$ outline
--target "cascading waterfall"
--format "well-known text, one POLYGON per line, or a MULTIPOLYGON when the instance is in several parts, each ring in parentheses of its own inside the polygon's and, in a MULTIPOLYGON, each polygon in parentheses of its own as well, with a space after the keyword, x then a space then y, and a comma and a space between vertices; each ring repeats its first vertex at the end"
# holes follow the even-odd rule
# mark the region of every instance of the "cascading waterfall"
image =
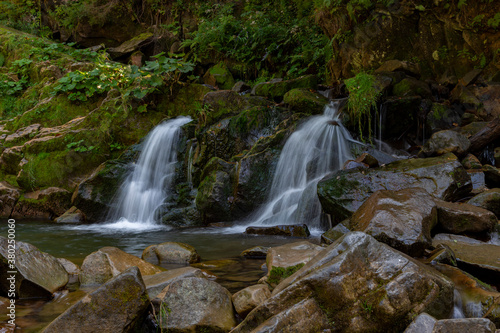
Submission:
POLYGON ((321 227, 321 206, 316 193, 317 183, 327 174, 333 171, 341 169, 346 161, 353 158, 351 154, 349 141, 353 141, 348 131, 340 122, 338 110, 341 101, 335 101, 326 106, 323 115, 312 117, 290 136, 282 150, 272 184, 271 191, 266 204, 256 212, 252 219, 252 225, 305 224, 314 229, 321 227))
POLYGON ((161 205, 167 196, 175 175, 175 166, 177 162, 177 148, 182 126, 192 120, 187 117, 181 117, 169 120, 160 124, 149 133, 144 143, 143 149, 135 166, 133 173, 129 176, 120 189, 116 202, 116 210, 110 213, 109 220, 144 225, 152 225, 156 223, 154 218, 156 209, 161 205))

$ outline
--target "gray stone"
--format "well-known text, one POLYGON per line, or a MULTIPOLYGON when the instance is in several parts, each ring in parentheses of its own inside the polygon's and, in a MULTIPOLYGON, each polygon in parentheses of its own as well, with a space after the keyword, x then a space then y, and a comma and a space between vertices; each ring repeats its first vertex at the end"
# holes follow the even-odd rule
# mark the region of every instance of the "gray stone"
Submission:
POLYGON ((500 219, 500 188, 495 188, 481 193, 475 196, 466 203, 483 208, 488 210, 492 212, 500 219))
POLYGON ((434 133, 428 141, 427 141, 422 149, 422 153, 423 153, 427 156, 436 156, 451 153, 458 155, 462 155, 467 152, 470 146, 470 141, 464 135, 452 130, 445 130, 434 133))
POLYGON ((172 283, 167 287, 152 301, 155 311, 160 318, 157 322, 162 330, 167 330, 170 332, 199 332, 203 329, 213 332, 226 332, 232 329, 236 325, 231 298, 229 291, 216 283, 203 278, 189 277, 172 283), (167 311, 160 311, 163 307, 167 311))
POLYGON ((57 223, 84 223, 86 222, 86 218, 85 214, 74 206, 71 207, 71 208, 62 215, 55 219, 56 224, 57 223))
POLYGON ((2 181, 0 184, 0 217, 5 218, 9 218, 13 210, 16 203, 21 195, 20 190, 12 186, 6 182, 2 181))
POLYGON ((15 275, 15 288, 16 298, 42 297, 51 298, 54 292, 64 287, 68 282, 68 274, 61 263, 54 257, 49 254, 42 252, 34 246, 28 243, 16 241, 15 246, 15 262, 13 267, 10 266, 9 257, 10 244, 9 239, 0 236, 0 294, 6 296, 10 287, 10 281, 6 279, 12 276, 7 271, 18 271, 15 275))
POLYGON ((155 265, 174 264, 183 264, 188 265, 194 263, 200 262, 201 259, 195 248, 187 244, 176 242, 167 242, 149 246, 142 252, 142 259, 155 265))
POLYGON ((496 329, 495 325, 488 319, 482 318, 462 318, 458 319, 449 319, 441 320, 437 321, 434 327, 433 333, 460 333, 464 332, 485 333, 494 333, 496 329))
POLYGON ((152 300, 167 286, 176 281, 182 279, 189 277, 193 277, 204 278, 205 276, 201 269, 190 267, 184 267, 182 268, 174 269, 152 275, 144 276, 144 282, 146 286, 149 298, 152 300))
POLYGON ((308 262, 325 248, 311 243, 307 241, 303 241, 301 242, 297 242, 271 248, 267 253, 266 263, 269 272, 274 267, 280 267, 284 268, 308 262))
POLYGON ((258 284, 246 288, 239 291, 235 293, 232 297, 232 301, 236 311, 240 316, 244 318, 249 312, 269 298, 271 295, 271 293, 268 286, 264 284, 258 284))
POLYGON ((76 332, 82 333, 93 332, 136 332, 137 329, 149 304, 145 286, 138 267, 131 267, 79 301, 54 320, 42 331, 43 333, 76 332))
POLYGON ((407 328, 404 332, 405 333, 432 333, 434 327, 437 320, 433 317, 427 314, 427 313, 423 313, 419 315, 413 320, 413 321, 407 328))
POLYGON ((61 264, 67 272, 68 274, 73 275, 78 275, 81 271, 79 267, 75 264, 69 260, 64 258, 57 258, 57 259, 61 264))
POLYGON ((350 224, 349 220, 347 220, 342 223, 337 224, 335 227, 331 228, 327 231, 321 235, 321 243, 329 245, 344 235, 350 232, 350 231, 344 224, 344 223, 348 225, 350 224))

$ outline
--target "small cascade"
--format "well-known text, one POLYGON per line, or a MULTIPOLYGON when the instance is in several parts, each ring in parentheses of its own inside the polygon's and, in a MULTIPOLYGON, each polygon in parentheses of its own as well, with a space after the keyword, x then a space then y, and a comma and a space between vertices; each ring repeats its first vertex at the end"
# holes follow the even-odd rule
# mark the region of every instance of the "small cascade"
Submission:
POLYGON ((162 123, 153 129, 148 135, 143 146, 144 147, 135 166, 133 173, 127 178, 120 189, 115 203, 117 208, 109 215, 109 220, 118 221, 125 226, 132 224, 151 225, 155 224, 155 211, 169 194, 168 193, 175 176, 175 168, 177 161, 177 147, 181 132, 179 128, 192 120, 187 117, 180 117, 162 123))
POLYGON ((454 291, 454 304, 452 316, 453 319, 465 318, 464 312, 463 309, 464 309, 462 299, 460 292, 456 289, 454 291))
POLYGON ((333 171, 341 169, 346 161, 353 158, 351 154, 349 141, 354 141, 349 133, 341 123, 338 112, 340 101, 335 101, 326 106, 323 115, 312 117, 290 136, 282 150, 273 181, 270 194, 266 203, 255 214, 251 219, 253 225, 306 224, 312 229, 321 228, 321 206, 316 191, 317 183, 327 174, 333 171))

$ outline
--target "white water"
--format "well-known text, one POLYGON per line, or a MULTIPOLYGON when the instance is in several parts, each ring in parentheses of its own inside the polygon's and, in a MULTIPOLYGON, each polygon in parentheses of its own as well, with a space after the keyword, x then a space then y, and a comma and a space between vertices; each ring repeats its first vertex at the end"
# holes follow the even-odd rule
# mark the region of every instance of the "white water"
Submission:
POLYGON ((99 226, 111 229, 122 229, 143 230, 158 226, 154 220, 155 212, 169 194, 171 186, 175 176, 175 166, 177 162, 177 149, 181 127, 192 120, 187 117, 180 117, 162 123, 153 129, 146 138, 143 149, 135 166, 133 173, 129 176, 121 187, 115 203, 117 208, 110 215, 108 220, 116 222, 99 226))
POLYGON ((270 194, 266 203, 253 215, 251 225, 307 224, 309 228, 316 229, 321 227, 321 206, 316 193, 316 185, 325 175, 333 171, 341 169, 346 161, 353 158, 351 154, 349 142, 354 140, 340 122, 338 111, 340 102, 333 102, 326 106, 323 115, 312 117, 290 136, 282 150, 273 181, 270 194))

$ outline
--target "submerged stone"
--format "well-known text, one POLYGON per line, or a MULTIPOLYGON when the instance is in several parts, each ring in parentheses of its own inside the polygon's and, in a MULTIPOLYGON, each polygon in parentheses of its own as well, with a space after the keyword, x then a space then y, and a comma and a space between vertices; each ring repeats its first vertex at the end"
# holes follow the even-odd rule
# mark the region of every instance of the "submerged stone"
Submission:
POLYGON ((305 225, 280 225, 267 227, 253 226, 248 227, 245 231, 246 234, 273 235, 276 236, 283 236, 298 237, 305 238, 310 236, 309 228, 305 225))
POLYGON ((172 264, 183 264, 188 265, 194 263, 200 262, 201 259, 195 248, 187 244, 176 242, 167 242, 149 246, 142 252, 142 259, 155 265, 172 264))

